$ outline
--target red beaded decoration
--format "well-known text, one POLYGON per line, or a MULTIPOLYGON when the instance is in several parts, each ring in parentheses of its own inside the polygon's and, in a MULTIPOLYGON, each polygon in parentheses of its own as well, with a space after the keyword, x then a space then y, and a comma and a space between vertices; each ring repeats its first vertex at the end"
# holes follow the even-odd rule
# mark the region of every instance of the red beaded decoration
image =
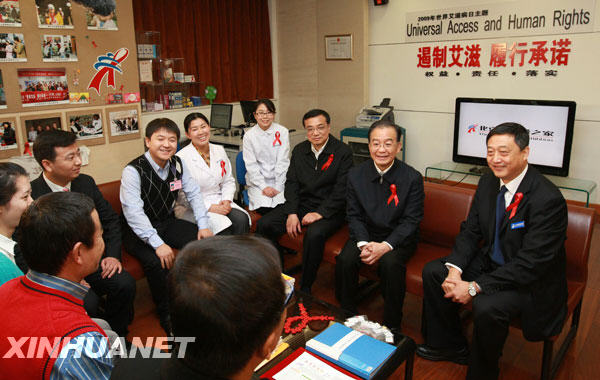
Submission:
POLYGON ((309 316, 306 309, 302 303, 298 303, 300 315, 287 318, 287 319, 284 325, 284 332, 287 334, 296 334, 303 330, 307 326, 310 321, 330 321, 334 320, 334 316, 309 316), (294 322, 299 322, 295 327, 291 327, 294 322))

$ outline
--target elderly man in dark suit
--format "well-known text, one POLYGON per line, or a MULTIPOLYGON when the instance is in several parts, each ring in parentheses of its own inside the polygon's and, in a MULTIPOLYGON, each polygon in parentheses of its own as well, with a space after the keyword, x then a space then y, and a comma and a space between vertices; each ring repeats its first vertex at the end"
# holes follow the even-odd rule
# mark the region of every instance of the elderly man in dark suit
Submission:
POLYGON ((406 263, 415 251, 418 239, 419 225, 423 217, 424 191, 422 176, 419 172, 396 158, 401 148, 401 131, 398 126, 388 121, 378 121, 371 126, 368 132, 370 159, 351 170, 348 175, 347 217, 350 233, 350 238, 337 258, 336 267, 336 295, 344 309, 357 314, 356 299, 358 288, 358 274, 361 264, 376 265, 381 281, 381 288, 384 298, 384 322, 389 328, 400 329, 405 291, 406 263))
POLYGON ((531 340, 539 340, 559 333, 566 316, 567 287, 565 265, 565 243, 568 217, 566 203, 557 187, 528 164, 529 148, 529 133, 523 126, 515 123, 503 123, 494 128, 487 136, 487 162, 493 174, 484 175, 480 181, 467 219, 463 224, 450 256, 428 263, 423 270, 424 299, 422 332, 426 342, 417 349, 417 355, 430 360, 446 360, 469 365, 466 379, 497 379, 499 374, 498 363, 511 321, 519 316, 525 338, 531 340), (459 305, 473 303, 474 328, 470 355, 461 328, 458 312, 459 305))
POLYGON ((133 304, 136 286, 135 281, 128 272, 123 269, 120 261, 121 253, 121 229, 119 217, 102 195, 92 177, 80 173, 81 165, 81 159, 79 149, 76 143, 76 134, 60 130, 45 131, 38 135, 33 146, 34 156, 43 169, 43 173, 31 183, 32 191, 32 198, 36 199, 43 195, 51 192, 70 191, 82 193, 90 197, 93 201, 102 225, 105 248, 98 270, 87 276, 85 280, 96 294, 100 296, 107 295, 106 310, 105 318, 115 332, 124 337, 133 318, 133 304))

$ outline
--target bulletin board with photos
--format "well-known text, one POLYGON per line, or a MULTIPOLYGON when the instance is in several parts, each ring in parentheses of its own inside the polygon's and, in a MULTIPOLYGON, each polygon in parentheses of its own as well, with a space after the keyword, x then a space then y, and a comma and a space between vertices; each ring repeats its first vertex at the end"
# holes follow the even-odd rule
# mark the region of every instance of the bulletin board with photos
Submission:
POLYGON ((132 4, 127 0, 116 0, 116 8, 108 15, 95 14, 77 2, 69 0, 0 0, 0 114, 43 111, 57 109, 68 112, 83 106, 103 107, 132 97, 123 95, 139 93, 139 86, 132 4), (112 64, 118 53, 118 64, 112 64), (97 90, 88 86, 95 82, 97 90))

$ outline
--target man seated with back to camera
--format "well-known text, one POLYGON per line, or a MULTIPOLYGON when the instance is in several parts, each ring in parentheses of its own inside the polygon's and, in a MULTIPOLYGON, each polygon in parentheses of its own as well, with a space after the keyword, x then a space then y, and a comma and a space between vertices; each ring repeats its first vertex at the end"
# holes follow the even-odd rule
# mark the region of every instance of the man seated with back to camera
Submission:
POLYGON ((424 267, 422 276, 424 292, 422 320, 422 332, 426 343, 418 347, 416 353, 423 358, 436 361, 451 361, 461 364, 468 364, 467 379, 476 380, 497 379, 499 375, 499 361, 511 321, 520 317, 523 334, 527 340, 540 340, 560 333, 567 313, 567 295, 565 242, 568 217, 566 202, 557 187, 533 167, 528 165, 529 147, 529 133, 522 125, 515 123, 503 123, 491 130, 486 139, 488 164, 493 173, 484 175, 480 180, 466 221, 462 225, 450 256, 430 262, 424 267), (460 305, 472 303, 474 326, 470 354, 462 330, 458 312, 460 305))
POLYGON ((168 310, 168 299, 166 287, 166 276, 174 261, 175 255, 173 248, 180 249, 192 240, 207 238, 213 235, 208 226, 208 216, 198 184, 191 176, 189 169, 181 159, 175 155, 180 134, 180 130, 174 122, 167 118, 159 118, 151 121, 146 128, 145 146, 148 150, 142 155, 132 160, 123 170, 120 191, 120 197, 125 221, 123 225, 123 244, 128 252, 135 256, 142 264, 159 317, 160 325, 168 335, 171 331, 168 310), (197 224, 174 217, 174 207, 179 191, 183 191, 192 209, 197 224))
POLYGON ((376 265, 381 282, 381 288, 384 299, 384 322, 386 326, 399 332, 402 319, 402 310, 406 286, 405 282, 406 264, 416 249, 420 223, 423 217, 424 197, 423 179, 420 173, 405 163, 395 158, 401 148, 401 128, 390 121, 384 120, 373 123, 368 132, 370 159, 351 169, 348 175, 347 195, 347 214, 350 237, 336 260, 336 296, 344 309, 357 314, 356 298, 358 293, 359 270, 362 264, 376 265))
POLYGON ((178 380, 187 379, 214 380, 230 379, 235 380, 250 379, 255 368, 263 359, 268 358, 278 343, 286 316, 285 307, 285 294, 277 250, 267 240, 252 236, 217 236, 217 237, 188 244, 178 255, 169 276, 170 314, 175 337, 193 337, 195 342, 186 344, 184 353, 182 345, 176 348, 169 359, 130 359, 118 361, 112 375, 113 379, 129 379, 133 377, 148 379, 178 380))
POLYGON ((302 269, 301 290, 309 293, 314 282, 323 256, 323 250, 327 239, 337 231, 345 222, 346 183, 347 174, 353 163, 352 152, 350 148, 330 134, 330 116, 325 110, 313 109, 304 114, 302 121, 307 133, 307 140, 298 144, 293 150, 285 184, 285 203, 279 205, 258 221, 256 232, 276 242, 285 232, 294 239, 301 233, 302 227, 306 227, 302 248, 302 269))
MULTIPOLYGON (((33 145, 33 153, 36 160, 43 169, 43 173, 36 179, 31 182, 32 198, 36 199, 43 195, 53 192, 62 192, 69 191, 82 193, 88 196, 93 200, 103 228, 103 238, 105 242, 105 251, 97 271, 89 275, 85 279, 95 294, 107 297, 104 317, 111 326, 113 330, 123 337, 127 336, 128 326, 133 319, 136 286, 135 281, 127 271, 123 269, 121 262, 121 223, 117 214, 103 196, 93 178, 85 174, 80 173, 82 162, 79 148, 76 142, 76 135, 67 131, 53 130, 39 134, 33 145)), ((90 305, 90 291, 85 300, 86 310, 94 309, 90 305)))
MULTIPOLYGON (((29 338, 12 357, 0 359, 0 374, 3 379, 58 379, 75 378, 108 379, 113 366, 105 331, 87 315, 82 302, 88 288, 80 284, 81 280, 98 269, 104 250, 104 244, 99 216, 91 199, 83 194, 75 192, 60 192, 45 195, 34 201, 21 218, 19 243, 24 257, 30 269, 26 275, 11 280, 0 287, 0 327, 4 337, 12 337, 17 341, 29 338), (43 349, 43 341, 50 342, 51 349, 43 349), (36 355, 30 354, 32 345, 37 345, 36 355)), ((5 356, 14 348, 9 339, 3 337, 0 341, 0 353, 5 356)))

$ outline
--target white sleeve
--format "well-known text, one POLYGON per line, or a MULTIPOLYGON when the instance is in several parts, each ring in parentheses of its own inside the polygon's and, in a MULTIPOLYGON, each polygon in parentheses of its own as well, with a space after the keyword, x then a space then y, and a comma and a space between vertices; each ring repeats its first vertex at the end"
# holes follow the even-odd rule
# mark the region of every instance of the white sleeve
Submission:
POLYGON ((226 172, 221 186, 221 200, 227 200, 232 201, 236 190, 236 181, 233 176, 233 172, 231 163, 224 150, 223 149, 222 155, 223 153, 223 159, 225 163, 225 168, 226 172))
POLYGON ((279 150, 275 167, 276 185, 276 190, 283 192, 285 185, 287 172, 290 164, 290 151, 289 136, 289 132, 284 126, 282 129, 283 140, 285 141, 283 145, 284 149, 279 150))
POLYGON ((244 162, 247 172, 247 180, 248 184, 255 186, 262 190, 266 187, 266 183, 263 176, 262 176, 256 155, 255 147, 252 140, 252 134, 246 134, 243 139, 243 150, 242 148, 244 162))

